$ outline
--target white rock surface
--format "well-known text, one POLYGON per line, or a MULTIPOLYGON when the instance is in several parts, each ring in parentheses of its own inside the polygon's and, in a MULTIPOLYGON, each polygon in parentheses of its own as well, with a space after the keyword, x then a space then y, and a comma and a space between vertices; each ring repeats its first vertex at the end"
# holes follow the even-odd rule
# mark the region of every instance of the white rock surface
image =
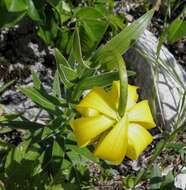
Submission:
POLYGON ((152 105, 153 96, 152 89, 154 83, 153 80, 154 67, 152 63, 157 64, 158 64, 157 76, 156 82, 159 96, 160 104, 159 104, 156 97, 155 113, 160 125, 170 131, 175 118, 176 119, 179 102, 183 94, 184 90, 186 90, 186 74, 184 70, 181 66, 177 64, 177 62, 172 54, 168 50, 165 46, 162 46, 159 57, 158 63, 156 57, 156 53, 158 42, 157 38, 150 32, 146 30, 142 36, 139 39, 133 48, 130 49, 125 55, 125 59, 128 65, 128 67, 137 72, 136 78, 134 82, 142 89, 141 94, 141 98, 148 98, 151 105, 152 105), (172 73, 177 72, 178 79, 174 78, 172 73), (159 105, 161 105, 162 109, 161 110, 159 105), (165 66, 160 66, 163 64, 165 66))
POLYGON ((179 188, 183 190, 186 190, 186 174, 180 174, 178 175, 177 175, 175 179, 174 184, 176 188, 179 188))

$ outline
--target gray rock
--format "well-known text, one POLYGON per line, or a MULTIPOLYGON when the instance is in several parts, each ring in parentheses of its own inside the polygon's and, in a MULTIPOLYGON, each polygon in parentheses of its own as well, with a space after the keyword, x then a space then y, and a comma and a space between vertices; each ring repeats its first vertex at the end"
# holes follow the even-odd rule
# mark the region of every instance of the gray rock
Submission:
POLYGON ((156 53, 158 42, 157 38, 150 32, 146 30, 142 36, 139 39, 133 48, 132 48, 126 53, 124 57, 127 63, 129 68, 137 72, 136 78, 134 82, 136 84, 140 87, 141 91, 141 99, 148 98, 154 113, 160 126, 161 126, 165 129, 170 130, 176 119, 178 112, 179 103, 183 94, 186 89, 186 74, 182 67, 178 65, 176 60, 172 54, 168 50, 165 46, 162 46, 159 56, 158 62, 157 59, 157 55, 156 53), (157 95, 155 105, 153 103, 153 89, 154 83, 155 83, 157 95), (156 76, 155 82, 153 76, 156 76))
POLYGON ((175 179, 174 184, 176 188, 181 188, 179 189, 185 190, 186 188, 186 174, 181 174, 177 175, 175 179))

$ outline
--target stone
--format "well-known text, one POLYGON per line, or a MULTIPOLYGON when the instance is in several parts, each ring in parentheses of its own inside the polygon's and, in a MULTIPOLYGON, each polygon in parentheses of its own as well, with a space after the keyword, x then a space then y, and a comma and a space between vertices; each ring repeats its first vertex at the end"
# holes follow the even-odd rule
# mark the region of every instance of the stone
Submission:
POLYGON ((140 87, 141 91, 140 95, 142 99, 147 98, 151 106, 153 112, 158 122, 158 125, 164 127, 162 129, 171 130, 174 123, 178 114, 179 103, 181 99, 186 88, 186 74, 183 68, 179 65, 174 57, 164 45, 161 48, 158 61, 157 63, 157 56, 156 52, 157 50, 158 40, 150 31, 146 30, 136 43, 124 56, 128 68, 136 72, 137 73, 136 77, 133 82, 140 87), (156 96, 155 106, 153 106, 153 93, 152 89, 154 82, 154 73, 157 73, 155 82, 156 86, 156 90, 158 96, 156 96), (156 68, 155 65, 159 65, 156 68), (177 74, 175 78, 175 73, 177 74))
POLYGON ((175 187, 180 189, 185 190, 186 188, 186 174, 178 174, 175 179, 174 183, 175 187))

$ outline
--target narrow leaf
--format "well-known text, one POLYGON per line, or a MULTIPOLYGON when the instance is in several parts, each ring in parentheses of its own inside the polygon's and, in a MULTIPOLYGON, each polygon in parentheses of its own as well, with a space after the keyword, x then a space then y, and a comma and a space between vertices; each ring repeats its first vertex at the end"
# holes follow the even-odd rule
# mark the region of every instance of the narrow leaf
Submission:
MULTIPOLYGON (((79 89, 84 90, 93 88, 95 86, 107 86, 111 84, 113 80, 119 80, 119 73, 116 71, 112 72, 109 72, 98 75, 93 76, 89 77, 88 77, 84 79, 79 82, 79 89)), ((129 76, 134 76, 135 74, 136 73, 132 71, 128 71, 127 74, 129 76)))
POLYGON ((52 113, 56 114, 60 114, 61 112, 55 104, 50 101, 49 102, 48 98, 46 98, 50 96, 43 96, 42 92, 34 88, 28 87, 30 88, 20 88, 20 91, 28 97, 32 99, 32 101, 33 101, 40 106, 45 109, 52 112, 52 113))
POLYGON ((33 0, 28 0, 28 6, 27 13, 31 18, 33 20, 37 21, 41 21, 41 19, 38 11, 37 8, 36 8, 33 0))
POLYGON ((31 121, 24 119, 21 121, 9 121, 1 123, 2 126, 8 126, 14 128, 24 129, 33 130, 37 130, 41 128, 45 127, 45 125, 33 122, 29 122, 31 121))
POLYGON ((79 65, 80 63, 82 67, 89 68, 89 67, 83 60, 81 46, 79 34, 79 30, 76 26, 76 30, 74 31, 73 46, 73 53, 75 58, 79 63, 79 65))
POLYGON ((77 79, 77 73, 71 68, 69 63, 68 62, 60 52, 58 49, 55 49, 55 55, 58 71, 59 76, 61 80, 67 89, 68 88, 69 88, 73 86, 73 83, 71 81, 75 79, 76 77, 77 79))
POLYGON ((167 39, 169 43, 174 43, 182 39, 186 34, 186 21, 184 20, 182 20, 178 18, 179 19, 175 19, 168 28, 167 31, 167 35, 168 33, 167 39))
POLYGON ((124 54, 134 43, 140 36, 144 31, 149 23, 154 13, 154 9, 151 10, 147 12, 147 13, 131 24, 123 29, 119 34, 114 37, 107 43, 99 48, 96 53, 93 57, 92 59, 94 63, 93 66, 104 64, 105 60, 105 53, 110 53, 110 55, 111 57, 113 52, 114 54, 114 52, 120 55, 124 54))
POLYGON ((9 115, 4 115, 0 116, 0 122, 10 121, 15 119, 21 115, 19 114, 7 114, 9 115))
POLYGON ((5 3, 8 10, 8 11, 12 12, 16 12, 23 11, 27 9, 27 2, 26 4, 25 0, 4 0, 5 3))
POLYGON ((39 78, 36 73, 37 72, 32 71, 32 78, 34 83, 34 87, 38 89, 42 88, 41 87, 41 82, 39 78))
POLYGON ((61 98, 61 90, 59 76, 58 70, 56 70, 53 83, 53 88, 52 88, 54 96, 61 98))
POLYGON ((61 52, 56 48, 55 49, 55 57, 57 64, 60 64, 67 67, 70 67, 70 65, 61 52))
POLYGON ((13 80, 9 82, 5 84, 4 83, 1 87, 0 85, 0 95, 2 93, 16 81, 13 80))

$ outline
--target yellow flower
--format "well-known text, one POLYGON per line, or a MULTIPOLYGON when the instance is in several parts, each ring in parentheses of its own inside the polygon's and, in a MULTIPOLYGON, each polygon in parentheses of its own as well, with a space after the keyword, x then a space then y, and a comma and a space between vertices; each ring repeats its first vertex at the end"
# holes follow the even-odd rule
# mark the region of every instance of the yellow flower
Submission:
POLYGON ((102 88, 98 87, 90 91, 76 107, 77 111, 83 116, 79 118, 71 121, 71 126, 75 134, 79 147, 84 147, 91 143, 96 142, 96 147, 94 153, 94 155, 102 159, 110 161, 116 164, 120 164, 126 155, 128 157, 133 160, 136 160, 138 157, 151 142, 152 142, 153 138, 151 134, 146 130, 152 128, 156 126, 153 119, 149 106, 148 101, 144 100, 138 103, 137 102, 138 97, 137 90, 138 87, 130 85, 128 85, 128 95, 126 112, 122 119, 120 118, 117 111, 119 102, 120 92, 120 85, 119 81, 114 81, 112 85, 112 89, 110 91, 106 91, 102 88))

